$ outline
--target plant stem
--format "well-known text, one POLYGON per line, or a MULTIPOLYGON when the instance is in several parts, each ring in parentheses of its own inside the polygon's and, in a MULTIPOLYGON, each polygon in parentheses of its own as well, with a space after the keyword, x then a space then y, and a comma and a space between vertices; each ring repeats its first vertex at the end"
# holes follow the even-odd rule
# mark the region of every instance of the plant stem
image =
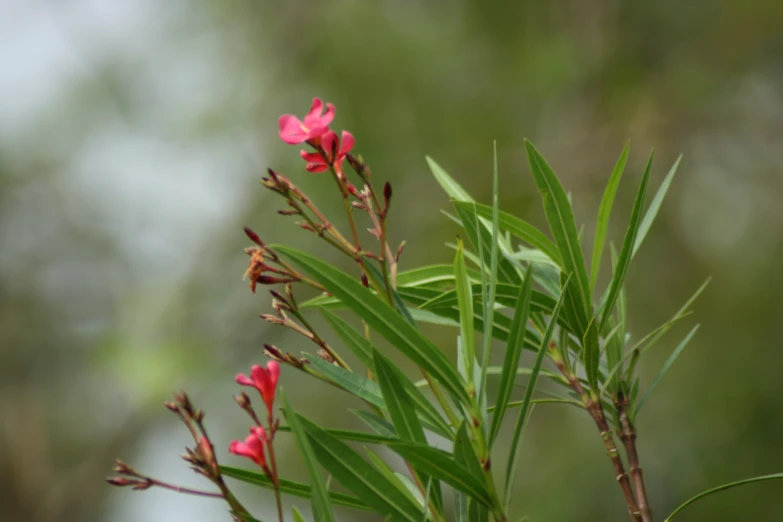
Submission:
POLYGON ((629 479, 605 416, 601 402, 586 392, 576 375, 566 366, 560 353, 554 345, 550 345, 550 356, 557 367, 566 378, 572 388, 580 397, 585 408, 590 414, 599 430, 615 473, 615 477, 623 493, 630 518, 634 522, 645 522, 642 516, 629 479))
POLYGON ((627 413, 628 399, 621 396, 615 403, 618 413, 621 426, 621 433, 620 437, 624 445, 629 466, 629 471, 633 480, 635 490, 638 504, 643 522, 653 522, 651 509, 648 498, 636 447, 636 434, 635 429, 627 413))

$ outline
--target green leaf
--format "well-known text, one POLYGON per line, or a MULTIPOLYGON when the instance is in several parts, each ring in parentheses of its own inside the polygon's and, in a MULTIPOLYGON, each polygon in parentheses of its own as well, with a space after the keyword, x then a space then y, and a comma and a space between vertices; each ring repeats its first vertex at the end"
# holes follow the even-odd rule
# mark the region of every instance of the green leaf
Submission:
POLYGON ((410 500, 423 508, 420 497, 420 493, 411 491, 403 481, 401 476, 393 471, 390 465, 385 462, 382 458, 368 448, 364 448, 366 453, 378 471, 382 473, 397 489, 398 491, 407 496, 410 500))
POLYGON ((352 449, 304 417, 299 416, 299 421, 309 438, 318 460, 327 471, 346 488, 357 496, 386 520, 419 522, 421 508, 400 490, 380 472, 364 460, 352 449))
POLYGON ((664 364, 660 371, 644 395, 637 404, 633 415, 636 416, 644 404, 650 396, 668 370, 673 364, 695 334, 700 325, 696 325, 676 348, 664 364))
MULTIPOLYGON (((492 248, 493 237, 491 231, 485 227, 480 225, 479 221, 484 218, 479 218, 472 206, 454 206, 460 219, 460 223, 475 249, 479 251, 484 250, 490 252, 492 248)), ((498 259, 498 277, 500 281, 507 283, 521 283, 521 278, 514 266, 507 258, 503 257, 498 259)), ((478 263, 482 273, 486 274, 486 267, 482 265, 480 257, 478 263)), ((504 248, 504 252, 509 249, 504 248)))
MULTIPOLYGON (((458 240, 458 248, 454 263, 454 269, 459 310, 460 312, 460 334, 464 349, 464 359, 462 362, 466 370, 468 376, 473 376, 473 368, 475 361, 475 340, 473 318, 473 297, 470 283, 468 279, 465 265, 463 244, 461 240, 458 240)), ((473 388, 469 380, 468 385, 473 388)))
POLYGON ((601 260, 605 244, 605 240, 607 232, 614 200, 626 163, 628 155, 630 143, 628 142, 624 148, 614 168, 604 193, 600 204, 596 227, 592 257, 590 284, 591 292, 594 288, 599 274, 601 260))
MULTIPOLYGON (((403 272, 397 273, 397 287, 430 286, 439 283, 452 283, 454 280, 454 270, 453 265, 441 264, 443 265, 433 265, 419 268, 403 272)), ((473 272, 470 274, 471 278, 480 278, 479 273, 473 272)))
POLYGON ((642 355, 646 352, 673 326, 679 320, 688 315, 689 309, 695 301, 708 285, 712 281, 709 277, 694 293, 670 320, 657 328, 636 343, 633 349, 640 349, 642 355))
MULTIPOLYGON (((490 270, 488 283, 482 278, 482 298, 484 311, 483 316, 484 324, 492 324, 494 319, 496 295, 498 280, 497 276, 499 260, 499 245, 500 241, 499 228, 499 182, 497 158, 497 143, 493 142, 494 159, 493 164, 493 188, 492 211, 492 223, 490 257, 490 270)), ((486 427, 487 417, 487 394, 486 385, 487 375, 486 371, 490 363, 492 336, 491 329, 486 329, 483 336, 482 360, 480 366, 480 375, 478 393, 478 403, 481 409, 481 421, 486 427)), ((482 276, 486 274, 485 266, 482 266, 482 276)), ((476 217, 475 207, 473 211, 476 217)))
POLYGON ((582 340, 582 359, 587 379, 590 386, 594 388, 598 380, 600 369, 600 355, 599 331, 595 317, 589 323, 586 331, 582 340))
MULTIPOLYGON (((498 220, 498 225, 500 230, 506 232, 506 231, 529 244, 544 253, 556 266, 562 266, 561 256, 555 244, 544 234, 532 225, 523 220, 503 211, 499 211, 498 220)), ((462 208, 469 211, 474 212, 479 216, 486 219, 492 219, 493 207, 476 203, 459 202, 451 202, 457 208, 462 208)))
POLYGON ((294 522, 306 522, 305 518, 303 516, 299 510, 296 506, 292 506, 292 515, 293 513, 294 522))
POLYGON ((515 477, 517 464, 519 459, 521 438, 528 414, 532 397, 543 362, 548 350, 549 343, 554 333, 557 322, 557 317, 563 305, 570 278, 565 281, 563 293, 553 313, 536 357, 523 399, 514 431, 510 448, 509 459, 506 470, 505 505, 507 512, 515 477))
POLYGON ((664 522, 669 522, 685 508, 694 502, 700 499, 715 493, 736 487, 748 484, 770 480, 776 480, 783 479, 783 472, 774 474, 759 476, 734 482, 719 486, 698 494, 681 505, 666 518, 664 522))
POLYGON ((486 505, 490 505, 490 496, 482 477, 476 477, 464 466, 460 464, 447 452, 421 444, 406 442, 393 442, 388 446, 410 464, 431 476, 439 479, 486 505))
POLYGON ((679 166, 682 156, 681 154, 677 159, 667 175, 653 199, 649 208, 640 226, 634 246, 632 255, 635 255, 645 238, 658 212, 679 166))
POLYGON ((361 410, 355 410, 351 409, 350 411, 356 415, 372 429, 382 436, 396 439, 397 435, 391 423, 369 412, 361 410))
POLYGON ((340 338, 344 344, 361 362, 366 368, 372 368, 372 353, 371 355, 372 344, 343 319, 323 308, 319 310, 335 332, 340 338))
POLYGON ((295 441, 305 464, 311 484, 311 504, 314 518, 320 521, 322 520, 327 522, 334 520, 329 494, 312 448, 304 431, 300 425, 297 417, 294 413, 289 403, 286 395, 281 391, 284 413, 289 426, 294 436, 295 441))
POLYGON ((304 356, 312 365, 327 377, 348 392, 369 403, 380 408, 387 408, 377 383, 359 374, 344 369, 326 361, 320 357, 305 353, 304 356))
POLYGON ((442 188, 450 197, 459 201, 473 201, 473 199, 466 190, 459 185, 446 171, 431 158, 427 155, 426 159, 433 175, 442 188))
MULTIPOLYGON (((373 353, 375 372, 388 409, 391 420, 399 439, 423 444, 427 443, 423 428, 416 414, 415 406, 394 366, 376 349, 373 353)), ((435 481, 433 491, 433 501, 437 510, 442 511, 442 496, 439 482, 435 481)), ((429 476, 416 469, 416 473, 420 483, 427 483, 429 476)), ((410 388, 415 389, 411 383, 410 388)))
POLYGON ((567 290, 565 307, 568 317, 574 321, 580 338, 586 332, 592 311, 589 282, 584 259, 572 210, 565 191, 551 168, 541 155, 529 141, 525 141, 530 167, 542 198, 548 223, 562 258, 564 272, 573 275, 574 281, 567 290))
MULTIPOLYGON (((271 480, 261 473, 253 472, 238 468, 226 466, 220 466, 220 471, 224 476, 233 478, 253 485, 272 490, 274 489, 274 485, 271 480)), ((366 504, 357 497, 350 495, 329 491, 329 497, 332 504, 336 505, 364 511, 370 511, 371 507, 366 504)), ((281 493, 297 497, 310 499, 312 495, 311 487, 312 486, 280 478, 280 489, 281 493)))
POLYGON ((274 246, 274 250, 303 268, 315 280, 326 288, 366 322, 371 328, 379 333, 408 358, 432 375, 436 379, 451 393, 468 405, 470 400, 461 384, 458 374, 443 353, 426 337, 416 328, 409 323, 387 304, 378 298, 352 277, 315 257, 285 246, 274 246))
POLYGON ((526 329, 530 311, 530 300, 532 291, 533 267, 530 264, 522 286, 516 300, 516 306, 506 348, 502 374, 501 374, 496 402, 497 407, 493 415, 488 437, 490 448, 494 441, 500 428, 505 412, 506 405, 511 396, 516 378, 522 351, 526 329))
POLYGON ((647 163, 632 211, 630 221, 610 286, 606 300, 604 303, 599 325, 599 331, 602 331, 607 322, 608 318, 612 313, 617 297, 623 284, 626 273, 632 257, 632 252, 636 239, 642 215, 653 157, 653 153, 651 153, 647 163))
MULTIPOLYGON (((389 442, 397 439, 396 435, 393 429, 389 432, 384 432, 379 435, 363 432, 348 430, 328 429, 327 432, 334 437, 341 440, 364 443, 381 445, 385 445, 389 442)), ((279 426, 278 430, 282 432, 292 432, 290 426, 279 426)), ((358 410, 348 410, 356 414, 358 410)), ((387 423, 390 428, 392 426, 387 423)))

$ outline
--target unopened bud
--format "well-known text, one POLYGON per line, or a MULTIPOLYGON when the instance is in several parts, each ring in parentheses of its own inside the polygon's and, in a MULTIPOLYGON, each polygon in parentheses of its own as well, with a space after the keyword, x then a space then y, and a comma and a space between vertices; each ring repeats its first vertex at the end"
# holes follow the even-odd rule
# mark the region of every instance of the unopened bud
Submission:
POLYGON ((346 184, 346 188, 349 193, 354 196, 358 198, 360 197, 360 195, 358 189, 352 183, 348 182, 346 184))
POLYGON ((111 477, 106 479, 107 482, 112 485, 122 487, 130 485, 137 483, 137 481, 128 479, 123 477, 111 477))
POLYGON ((281 351, 276 347, 272 345, 264 344, 265 354, 271 358, 280 361, 284 361, 285 357, 281 351))
POLYGON ((309 223, 305 222, 299 222, 296 224, 305 230, 310 231, 315 233, 316 231, 309 223))
POLYGON ((266 246, 260 238, 257 233, 256 233, 251 229, 249 227, 245 226, 243 229, 245 233, 251 241, 262 247, 266 246))
POLYGON ((276 212, 280 215, 286 216, 295 215, 299 215, 302 213, 298 210, 294 209, 281 209, 276 212))
POLYGON ((361 276, 361 282, 364 287, 369 288, 369 282, 367 277, 366 274, 362 273, 361 276))
POLYGON ((387 181, 384 186, 384 194, 385 206, 387 210, 392 196, 392 188, 391 184, 387 181))
POLYGON ((164 401, 163 404, 166 408, 175 413, 179 413, 179 408, 177 404, 173 402, 169 401, 164 401))

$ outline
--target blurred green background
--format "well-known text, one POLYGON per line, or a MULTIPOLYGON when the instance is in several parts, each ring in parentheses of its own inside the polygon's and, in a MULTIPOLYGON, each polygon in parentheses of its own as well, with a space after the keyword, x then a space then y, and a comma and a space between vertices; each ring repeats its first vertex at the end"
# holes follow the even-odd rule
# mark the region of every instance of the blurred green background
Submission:
MULTIPOLYGON (((336 256, 275 212, 279 205, 257 182, 271 165, 320 198, 321 207, 339 217, 328 179, 304 173, 297 149, 277 140, 277 117, 285 112, 303 115, 315 95, 337 105, 336 129, 350 128, 376 176, 394 184, 393 238, 408 241, 401 269, 450 260, 455 229, 439 211, 450 206, 429 173, 423 156, 430 154, 481 201, 489 201, 493 139, 498 142, 503 209, 544 226, 543 213, 526 164, 521 140, 529 137, 546 156, 575 200, 575 212, 589 239, 603 187, 626 140, 632 140, 631 160, 619 193, 609 237, 620 242, 646 155, 655 146, 654 188, 680 152, 685 158, 661 213, 627 278, 632 332, 637 338, 667 319, 709 275, 715 279, 695 308, 702 328, 641 413, 638 443, 655 515, 661 518, 689 496, 723 482, 783 470, 783 383, 783 278, 783 3, 775 0, 702 2, 597 1, 593 2, 229 1, 4 1, 0 8, 0 521, 228 521, 223 504, 157 491, 138 493, 112 489, 103 482, 117 456, 158 477, 191 486, 203 485, 177 456, 189 442, 186 431, 159 403, 183 387, 205 411, 212 435, 221 447, 246 434, 246 419, 233 403, 234 375, 262 359, 263 341, 297 352, 311 347, 258 319, 271 303, 264 291, 253 296, 241 279, 247 260, 242 225, 251 225, 268 241, 284 240, 339 262, 336 256)), ((556 406, 537 408, 523 450, 515 509, 533 522, 626 520, 625 508, 592 423, 584 412, 556 406)), ((682 515, 682 521, 783 520, 781 483, 766 482, 711 497, 682 515)), ((295 407, 331 427, 357 424, 345 407, 357 404, 297 372, 284 370, 282 382, 295 407)), ((643 385, 649 383, 690 324, 683 324, 642 363, 643 385)), ((239 494, 263 519, 272 514, 271 497, 239 487, 239 494)), ((305 478, 294 447, 280 443, 287 477, 305 478)), ((455 331, 437 331, 439 345, 452 350, 455 331)), ((343 520, 369 520, 346 511, 343 520)), ((224 464, 245 464, 223 453, 224 464)))

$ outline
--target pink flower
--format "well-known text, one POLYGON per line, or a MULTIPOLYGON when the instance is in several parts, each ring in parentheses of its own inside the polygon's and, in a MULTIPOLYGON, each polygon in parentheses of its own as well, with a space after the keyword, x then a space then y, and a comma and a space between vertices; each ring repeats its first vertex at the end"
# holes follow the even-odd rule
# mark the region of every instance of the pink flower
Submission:
POLYGON ((321 138, 321 145, 323 152, 309 152, 302 150, 300 156, 308 162, 306 168, 309 172, 318 173, 323 172, 328 169, 330 165, 334 166, 335 171, 341 174, 341 166, 348 152, 353 149, 355 142, 353 135, 347 131, 342 131, 342 139, 338 138, 334 131, 330 131, 321 138))
POLYGON ((334 118, 334 106, 330 103, 327 104, 326 112, 322 114, 323 108, 323 102, 318 98, 314 98, 310 111, 304 118, 304 121, 301 121, 293 115, 288 114, 282 115, 279 119, 279 136, 285 143, 292 144, 313 141, 317 142, 318 139, 329 131, 328 126, 334 118))
POLYGON ((230 443, 229 452, 236 455, 247 457, 266 470, 267 467, 265 455, 265 447, 267 443, 267 434, 263 427, 251 427, 250 434, 243 442, 235 440, 230 443))
POLYGON ((250 386, 255 387, 261 395, 263 400, 267 407, 268 414, 271 418, 272 412, 272 408, 275 397, 276 387, 279 377, 279 364, 275 361, 269 361, 265 369, 259 365, 255 365, 251 367, 251 377, 241 374, 237 375, 236 382, 241 385, 250 386))

